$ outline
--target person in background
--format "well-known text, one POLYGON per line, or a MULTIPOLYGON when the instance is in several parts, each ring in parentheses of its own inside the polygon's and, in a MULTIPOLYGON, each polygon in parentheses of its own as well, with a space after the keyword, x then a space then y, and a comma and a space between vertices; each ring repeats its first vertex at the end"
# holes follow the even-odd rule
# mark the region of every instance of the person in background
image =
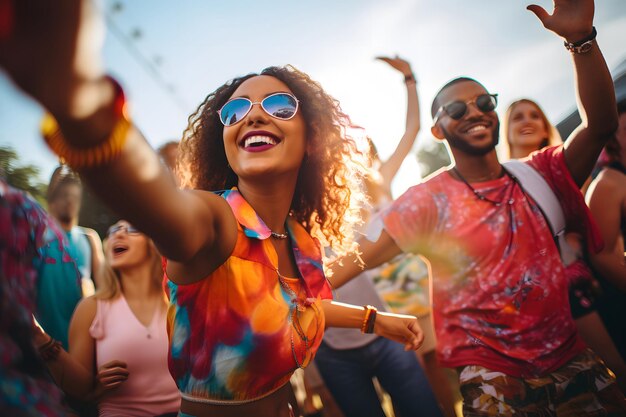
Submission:
MULTIPOLYGON (((51 373, 58 384, 68 395, 83 401, 96 401, 100 417, 124 416, 145 417, 164 415, 175 416, 180 405, 180 396, 177 388, 167 369, 167 357, 168 337, 166 331, 166 319, 167 303, 162 286, 161 258, 152 241, 127 222, 121 220, 109 228, 105 242, 105 262, 99 274, 101 285, 96 294, 83 300, 78 304, 70 325, 69 354, 47 362, 51 373), (70 374, 65 370, 72 367, 82 366, 82 371, 70 374)), ((41 332, 36 339, 38 345, 50 344, 51 337, 41 332)))
MULTIPOLYGON (((437 416, 442 415, 415 353, 403 351, 402 345, 376 335, 363 335, 356 329, 327 329, 315 362, 327 386, 341 409, 346 416, 380 417, 385 415, 375 388, 373 378, 377 379, 381 386, 390 396, 396 410, 403 416, 437 416)), ((396 56, 395 58, 378 57, 403 75, 407 94, 406 129, 391 157, 384 162, 380 159, 372 141, 368 137, 371 169, 365 181, 365 191, 372 209, 364 209, 362 217, 367 222, 372 212, 376 212, 391 201, 391 183, 405 158, 411 150, 420 128, 420 115, 416 82, 409 62, 396 56)), ((363 274, 335 292, 337 300, 353 304, 367 304, 375 306, 381 312, 387 308, 373 285, 371 271, 363 274)))
POLYGON ((180 183, 177 172, 177 163, 179 151, 178 152, 179 143, 181 142, 172 140, 167 142, 159 147, 157 150, 157 152, 163 162, 171 171, 177 179, 178 183, 180 183))
MULTIPOLYGON (((463 412, 466 417, 514 415, 626 415, 626 402, 612 373, 601 360, 580 338, 569 308, 568 292, 569 284, 553 234, 535 202, 528 197, 515 176, 510 175, 501 164, 495 149, 499 139, 499 119, 496 112, 497 96, 470 77, 457 77, 444 85, 436 95, 431 107, 433 136, 448 143, 454 164, 408 190, 382 214, 382 228, 376 241, 361 241, 360 259, 369 269, 403 252, 419 253, 429 260, 432 270, 432 304, 437 343, 437 354, 441 364, 457 370, 463 398, 463 412)), ((581 124, 562 146, 548 147, 524 161, 544 177, 563 206, 567 227, 582 234, 591 250, 599 251, 601 240, 580 191, 607 140, 613 135, 618 124, 613 82, 595 38, 597 33, 593 25, 595 6, 594 0, 554 0, 552 14, 536 4, 528 6, 546 28, 562 38, 573 62, 581 124)), ((341 260, 330 280, 338 288, 362 270, 354 255, 341 260)), ((481 60, 484 54, 478 52, 474 59, 481 60)))
POLYGON ((78 226, 82 195, 82 185, 78 175, 65 165, 60 165, 52 174, 47 193, 48 211, 59 224, 64 232, 70 257, 74 259, 82 277, 77 283, 72 275, 67 275, 62 265, 53 260, 58 256, 59 245, 55 242, 48 243, 43 250, 46 261, 42 264, 39 273, 40 278, 38 282, 36 318, 45 331, 55 339, 61 342, 64 348, 68 349, 68 331, 71 318, 75 308, 80 299, 94 293, 94 272, 100 268, 103 258, 101 240, 94 230, 78 226))
MULTIPOLYGON (((609 368, 615 373, 622 391, 626 393, 626 364, 605 326, 602 319, 597 310, 597 305, 606 303, 597 300, 599 284, 585 259, 584 243, 580 234, 567 232, 566 239, 579 257, 576 261, 566 266, 565 271, 570 283, 569 294, 571 312, 579 332, 584 341, 604 360, 609 368)), ((530 154, 547 146, 554 146, 562 143, 560 135, 556 129, 549 121, 542 109, 536 102, 528 99, 521 99, 512 103, 506 110, 502 125, 502 136, 512 158, 517 159, 525 158, 530 154)), ((594 216, 597 222, 599 217, 594 216)))
POLYGON ((610 139, 606 146, 605 151, 608 157, 608 162, 602 169, 590 186, 586 198, 591 211, 598 224, 605 244, 603 250, 596 254, 589 253, 590 260, 596 272, 603 290, 602 297, 598 300, 597 307, 599 312, 622 357, 626 357, 626 326, 623 321, 626 316, 626 255, 625 250, 626 230, 626 99, 618 104, 619 126, 614 137, 610 139))
POLYGON ((34 342, 33 325, 40 265, 50 259, 41 252, 50 241, 59 246, 58 256, 52 259, 65 269, 67 276, 72 276, 77 283, 81 276, 73 260, 69 255, 64 234, 53 219, 28 195, 9 186, 4 179, 0 178, 0 261, 0 415, 5 416, 36 417, 60 417, 66 415, 61 392, 50 378, 34 342))

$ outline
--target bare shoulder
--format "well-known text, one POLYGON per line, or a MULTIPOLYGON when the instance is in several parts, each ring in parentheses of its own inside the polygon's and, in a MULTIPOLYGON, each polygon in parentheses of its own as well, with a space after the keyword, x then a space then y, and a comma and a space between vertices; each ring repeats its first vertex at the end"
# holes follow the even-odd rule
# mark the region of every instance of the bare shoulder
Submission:
POLYGON ((74 312, 75 315, 84 316, 92 316, 92 319, 96 315, 96 311, 98 307, 98 303, 96 297, 92 295, 83 299, 79 301, 74 312))
POLYGON ((81 228, 84 234, 89 237, 91 238, 95 238, 100 236, 98 234, 94 229, 90 228, 81 226, 81 228))
POLYGON ((76 307, 72 316, 72 320, 70 324, 70 328, 77 328, 88 329, 91 324, 96 316, 96 312, 98 309, 98 303, 96 297, 92 295, 92 296, 84 298, 80 301, 76 307))
POLYGON ((610 169, 604 168, 598 175, 595 181, 597 187, 599 191, 612 192, 617 193, 621 195, 626 194, 626 176, 622 173, 614 169, 610 169))

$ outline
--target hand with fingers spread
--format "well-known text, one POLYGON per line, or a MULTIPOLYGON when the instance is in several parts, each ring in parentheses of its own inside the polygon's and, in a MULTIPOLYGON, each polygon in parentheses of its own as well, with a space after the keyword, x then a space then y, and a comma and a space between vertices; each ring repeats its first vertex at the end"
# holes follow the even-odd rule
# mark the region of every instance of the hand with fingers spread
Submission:
POLYGON ((410 63, 396 55, 395 57, 391 57, 379 56, 374 59, 380 60, 387 63, 393 68, 402 73, 405 77, 413 75, 410 63))
POLYGON ((101 391, 109 391, 117 388, 123 384, 128 379, 129 373, 126 363, 118 360, 114 360, 104 364, 98 368, 98 372, 96 377, 98 386, 101 391))
POLYGON ((408 315, 404 315, 385 312, 378 312, 376 318, 374 329, 374 333, 405 345, 405 350, 417 350, 422 344, 424 340, 424 334, 418 322, 416 317, 408 315))
POLYGON ((594 0, 553 0, 554 8, 551 15, 542 7, 534 4, 527 6, 527 9, 534 13, 542 23, 544 27, 565 39, 569 42, 576 42, 586 37, 592 32, 594 12, 594 0))

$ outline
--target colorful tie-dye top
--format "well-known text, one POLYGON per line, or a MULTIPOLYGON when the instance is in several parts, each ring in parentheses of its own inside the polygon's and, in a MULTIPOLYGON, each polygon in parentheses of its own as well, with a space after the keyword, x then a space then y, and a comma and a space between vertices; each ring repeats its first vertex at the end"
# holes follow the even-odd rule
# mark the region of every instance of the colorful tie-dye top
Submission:
MULTIPOLYGON (((385 228, 401 249, 407 252, 421 253, 429 259, 432 269, 432 294, 438 358, 443 365, 449 367, 477 365, 518 377, 536 377, 551 372, 564 364, 584 348, 571 315, 568 298, 568 280, 550 230, 538 206, 508 174, 495 180, 471 184, 474 188, 491 200, 503 203, 499 205, 479 200, 465 183, 454 178, 444 170, 425 182, 410 189, 383 214, 385 228)), ((557 147, 534 154, 527 162, 541 173, 554 191, 563 207, 568 227, 581 230, 595 250, 600 244, 597 233, 581 195, 565 164, 562 148, 557 147)))
POLYGON ((324 318, 320 303, 322 299, 332 298, 331 289, 323 273, 319 241, 310 236, 303 227, 290 217, 287 222, 287 230, 301 278, 290 278, 279 276, 277 254, 270 240, 271 231, 236 189, 221 192, 222 197, 229 203, 238 222, 238 235, 235 247, 230 257, 209 276, 193 284, 178 285, 166 279, 166 284, 170 302, 168 313, 169 355, 169 369, 183 397, 191 401, 212 402, 245 402, 268 395, 284 385, 298 367, 305 367, 310 363, 322 339, 324 327, 324 318))

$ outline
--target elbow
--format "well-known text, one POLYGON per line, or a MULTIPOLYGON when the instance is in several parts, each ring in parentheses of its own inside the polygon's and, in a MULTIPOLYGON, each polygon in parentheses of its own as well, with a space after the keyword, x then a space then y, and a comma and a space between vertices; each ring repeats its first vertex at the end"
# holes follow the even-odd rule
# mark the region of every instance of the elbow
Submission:
POLYGON ((600 138, 604 140, 607 140, 613 136, 616 132, 619 126, 619 121, 616 109, 614 111, 604 117, 596 123, 589 123, 587 128, 591 131, 594 137, 600 138))

